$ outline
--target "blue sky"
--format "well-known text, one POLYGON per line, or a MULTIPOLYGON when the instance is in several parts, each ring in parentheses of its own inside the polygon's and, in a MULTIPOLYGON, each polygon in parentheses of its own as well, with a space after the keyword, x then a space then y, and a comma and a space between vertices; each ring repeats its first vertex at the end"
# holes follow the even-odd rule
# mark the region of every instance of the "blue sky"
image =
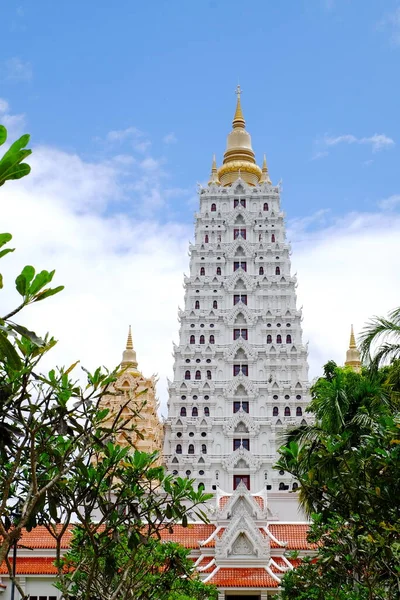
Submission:
MULTIPOLYGON (((371 207, 380 199, 397 192, 398 173, 399 105, 400 14, 395 15, 400 3, 394 1, 298 0, 290 2, 255 1, 249 4, 233 0, 136 2, 119 0, 112 5, 106 0, 61 2, 17 0, 2 7, 2 34, 0 44, 2 64, 1 96, 6 98, 17 112, 28 113, 28 128, 34 139, 94 158, 110 151, 95 139, 104 139, 109 131, 137 127, 151 142, 151 154, 164 162, 170 187, 192 191, 196 181, 207 179, 212 152, 221 160, 235 102, 234 89, 239 79, 243 90, 243 104, 248 126, 259 161, 266 151, 273 180, 284 180, 285 208, 291 216, 304 216, 324 207, 339 214, 351 207, 371 207), (368 138, 382 133, 395 142, 376 152, 371 143, 341 142, 327 148, 325 140, 351 134, 358 139, 368 138), (164 144, 162 139, 172 131, 177 143, 164 144), (12 59, 21 62, 21 72, 13 73, 12 59)), ((170 198, 168 216, 189 220, 192 209, 184 194, 170 198)))
POLYGON ((273 183, 283 180, 283 207, 288 216, 289 238, 293 243, 293 272, 299 271, 299 305, 304 304, 304 340, 310 340, 310 374, 314 377, 328 358, 342 361, 351 321, 359 332, 369 315, 385 313, 399 303, 400 210, 399 153, 400 135, 400 0, 303 0, 239 2, 235 0, 104 1, 8 0, 1 8, 0 63, 0 120, 9 127, 11 138, 27 130, 32 136, 32 176, 7 187, 8 202, 2 204, 2 222, 13 232, 20 252, 8 258, 9 272, 30 260, 43 268, 54 268, 67 291, 48 306, 26 313, 30 325, 40 330, 41 322, 60 338, 60 363, 80 357, 87 362, 116 364, 129 322, 132 326, 143 370, 160 373, 160 397, 165 402, 165 377, 172 372, 171 341, 177 339, 176 308, 183 305, 182 272, 188 270, 187 243, 193 236, 193 213, 197 206, 196 182, 207 182, 214 151, 220 164, 235 107, 235 88, 239 80, 243 90, 242 105, 259 163, 266 152, 273 183), (71 331, 80 331, 78 357, 76 337, 71 340, 71 331))

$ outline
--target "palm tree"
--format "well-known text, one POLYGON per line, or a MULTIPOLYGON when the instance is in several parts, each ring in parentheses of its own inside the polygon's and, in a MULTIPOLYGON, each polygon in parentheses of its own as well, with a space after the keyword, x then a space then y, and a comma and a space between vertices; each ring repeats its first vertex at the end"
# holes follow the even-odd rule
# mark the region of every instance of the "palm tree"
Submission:
POLYGON ((375 368, 391 362, 396 359, 400 358, 400 306, 390 312, 387 318, 374 316, 365 326, 360 336, 360 349, 363 360, 375 368))

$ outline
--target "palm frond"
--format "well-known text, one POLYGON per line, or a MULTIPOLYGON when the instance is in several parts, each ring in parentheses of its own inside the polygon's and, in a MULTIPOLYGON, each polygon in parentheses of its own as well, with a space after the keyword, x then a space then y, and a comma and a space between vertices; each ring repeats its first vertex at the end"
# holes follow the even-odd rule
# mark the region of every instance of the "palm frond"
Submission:
POLYGON ((390 353, 387 349, 388 346, 397 345, 398 340, 400 340, 400 307, 391 311, 388 318, 375 316, 367 322, 359 337, 360 349, 363 361, 369 364, 377 364, 376 360, 376 356, 380 351, 380 347, 377 354, 373 350, 374 345, 384 343, 387 352, 381 356, 381 360, 387 357, 390 353))

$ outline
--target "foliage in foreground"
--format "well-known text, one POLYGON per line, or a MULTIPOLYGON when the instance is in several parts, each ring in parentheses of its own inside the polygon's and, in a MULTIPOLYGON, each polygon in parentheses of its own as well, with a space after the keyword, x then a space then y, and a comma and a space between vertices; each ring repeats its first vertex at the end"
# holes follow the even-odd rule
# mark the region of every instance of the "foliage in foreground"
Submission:
POLYGON ((319 545, 315 557, 284 576, 282 600, 341 600, 345 598, 355 600, 394 600, 400 597, 400 458, 400 431, 398 371, 399 361, 381 370, 371 369, 359 374, 338 367, 332 362, 325 365, 325 373, 312 388, 312 401, 308 409, 315 417, 315 423, 290 432, 285 446, 280 449, 281 457, 276 468, 287 470, 297 478, 301 486, 299 496, 305 510, 313 516, 309 540, 319 545))
MULTIPOLYGON (((4 311, 0 321, 0 564, 5 562, 10 577, 24 599, 25 594, 13 572, 9 556, 10 549, 18 542, 24 529, 30 530, 38 525, 44 525, 55 539, 58 570, 57 584, 64 598, 93 598, 94 574, 105 583, 112 567, 125 578, 132 581, 136 577, 136 598, 147 597, 150 579, 152 587, 185 593, 200 600, 213 594, 211 588, 189 577, 191 571, 183 549, 164 547, 159 540, 160 532, 178 523, 186 527, 190 510, 204 519, 200 506, 210 497, 193 488, 193 481, 167 475, 162 467, 153 466, 156 456, 120 447, 115 441, 121 433, 134 427, 132 420, 136 415, 130 410, 128 418, 124 416, 125 403, 111 419, 107 409, 102 408, 101 401, 119 372, 96 369, 92 374, 85 370, 87 382, 83 387, 73 378, 77 363, 67 368, 52 369, 45 373, 41 371, 41 361, 57 342, 47 335, 42 338, 15 321, 14 317, 28 305, 44 300, 60 292, 64 287, 48 288, 55 271, 37 271, 28 264, 15 279, 15 286, 21 300, 17 307, 4 311), (62 568, 61 554, 62 540, 73 519, 77 524, 74 539, 86 543, 74 546, 68 558, 71 572, 62 568), (137 569, 131 559, 134 555, 138 559, 170 560, 168 568, 156 569, 139 578, 137 569), (86 551, 84 562, 73 562, 80 547, 86 551), (184 570, 187 576, 181 587, 177 586, 184 570)), ((28 174, 31 168, 21 161, 31 153, 24 149, 30 136, 22 136, 0 160, 0 185, 28 174)), ((133 598, 128 589, 115 589, 110 585, 99 595, 102 599, 133 598)), ((0 235, 0 248, 12 239, 8 232, 0 235)), ((0 144, 4 143, 6 136, 4 127, 0 127, 0 144)), ((14 249, 6 248, 0 251, 0 258, 7 256, 14 249)), ((0 274, 0 288, 4 287, 0 274)))

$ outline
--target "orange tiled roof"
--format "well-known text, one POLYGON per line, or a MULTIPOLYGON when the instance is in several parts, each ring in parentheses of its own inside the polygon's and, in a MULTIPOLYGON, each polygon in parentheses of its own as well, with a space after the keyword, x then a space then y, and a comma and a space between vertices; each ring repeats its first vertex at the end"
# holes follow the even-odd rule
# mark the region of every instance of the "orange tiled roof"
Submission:
MULTIPOLYGON (((38 526, 29 532, 23 529, 22 535, 18 543, 19 546, 24 546, 35 549, 56 549, 56 541, 44 526, 38 526)), ((61 549, 68 549, 71 540, 73 527, 71 524, 67 529, 62 538, 61 545, 61 549)), ((57 532, 61 532, 61 524, 57 528, 57 532)))
MULTIPOLYGON (((316 544, 310 544, 307 540, 307 534, 310 527, 306 524, 284 524, 274 523, 269 525, 269 531, 281 542, 287 542, 286 549, 293 550, 309 550, 318 548, 316 544)), ((270 539, 271 548, 277 548, 280 546, 270 539)))
MULTIPOLYGON (((215 526, 210 524, 190 524, 185 528, 179 525, 174 526, 172 535, 167 529, 160 532, 161 538, 164 541, 173 541, 181 544, 186 548, 194 549, 199 547, 199 542, 207 539, 215 530, 215 526)), ((213 542, 206 546, 214 545, 213 542)))
MULTIPOLYGON (((19 557, 17 559, 16 570, 17 574, 21 575, 26 574, 44 574, 53 575, 57 573, 57 570, 53 563, 55 559, 48 557, 19 557)), ((3 575, 8 573, 8 571, 5 562, 0 566, 0 574, 3 575)))
MULTIPOLYGON (((222 496, 219 501, 219 508, 222 509, 225 507, 229 500, 231 496, 222 496)), ((258 503, 261 508, 264 509, 264 502, 262 497, 260 496, 253 496, 254 500, 258 503)))
POLYGON ((245 568, 221 568, 210 581, 210 583, 221 587, 241 587, 264 588, 278 588, 278 583, 262 568, 253 568, 249 569, 245 568))

